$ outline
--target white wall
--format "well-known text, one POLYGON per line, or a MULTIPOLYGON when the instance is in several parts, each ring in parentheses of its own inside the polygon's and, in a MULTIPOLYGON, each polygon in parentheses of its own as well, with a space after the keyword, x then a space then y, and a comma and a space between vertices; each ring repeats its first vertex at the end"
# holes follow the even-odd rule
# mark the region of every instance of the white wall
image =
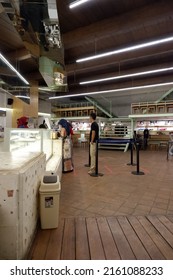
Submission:
POLYGON ((5 93, 2 92, 2 90, 0 90, 0 107, 6 107, 7 101, 6 103, 7 98, 5 93))
POLYGON ((11 128, 12 126, 12 110, 7 110, 6 115, 6 126, 7 128, 11 128))
POLYGON ((112 110, 114 114, 114 115, 119 116, 127 116, 131 114, 131 105, 119 105, 117 106, 112 108, 112 110))
MULTIPOLYGON (((6 93, 1 89, 0 90, 0 107, 5 108, 11 108, 13 106, 8 106, 7 104, 7 100, 8 98, 12 98, 12 96, 10 94, 6 93)), ((9 110, 7 109, 6 113, 6 117, 4 118, 3 119, 4 127, 12 127, 12 110, 9 110)))
POLYGON ((145 91, 147 92, 138 92, 134 94, 134 93, 123 92, 120 94, 111 94, 107 96, 106 100, 97 96, 94 97, 95 100, 98 101, 99 104, 109 112, 110 112, 110 102, 109 104, 110 100, 112 104, 112 111, 114 115, 119 116, 129 116, 127 115, 131 114, 131 104, 133 103, 146 102, 153 102, 157 100, 168 90, 158 90, 154 92, 145 91))
POLYGON ((4 127, 8 127, 8 128, 12 127, 12 110, 8 110, 6 113, 6 116, 2 117, 0 117, 0 126, 4 127))
POLYGON ((44 101, 39 99, 39 106, 38 110, 39 112, 51 114, 51 102, 47 101, 44 101))

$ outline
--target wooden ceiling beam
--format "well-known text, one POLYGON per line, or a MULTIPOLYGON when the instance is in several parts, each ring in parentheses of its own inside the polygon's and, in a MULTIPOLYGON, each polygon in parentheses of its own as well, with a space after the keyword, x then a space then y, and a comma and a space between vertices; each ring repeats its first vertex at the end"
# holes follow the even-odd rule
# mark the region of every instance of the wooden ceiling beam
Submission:
POLYGON ((13 72, 8 66, 6 67, 1 66, 0 68, 0 72, 2 76, 17 77, 16 75, 17 74, 13 72))
POLYGON ((4 9, 1 3, 0 4, 0 14, 4 12, 4 9))
POLYGON ((10 61, 23 61, 31 58, 32 56, 30 52, 25 48, 19 48, 21 49, 17 49, 11 52, 6 53, 6 55, 10 61))
POLYGON ((42 74, 41 76, 40 72, 36 71, 35 72, 27 73, 25 74, 25 78, 30 81, 42 81, 43 79, 42 74))
POLYGON ((90 41, 92 43, 96 40, 109 37, 113 34, 125 34, 133 30, 133 31, 138 32, 141 28, 146 27, 153 25, 157 26, 158 23, 162 24, 166 19, 171 21, 170 15, 170 11, 173 10, 173 1, 169 1, 169 5, 165 5, 165 0, 160 3, 156 2, 155 4, 148 5, 125 14, 100 21, 85 27, 79 28, 73 31, 63 34, 63 38, 64 46, 66 50, 77 47, 77 46, 81 46, 86 43, 87 45, 90 41), (128 25, 127 23, 128 20, 128 25))

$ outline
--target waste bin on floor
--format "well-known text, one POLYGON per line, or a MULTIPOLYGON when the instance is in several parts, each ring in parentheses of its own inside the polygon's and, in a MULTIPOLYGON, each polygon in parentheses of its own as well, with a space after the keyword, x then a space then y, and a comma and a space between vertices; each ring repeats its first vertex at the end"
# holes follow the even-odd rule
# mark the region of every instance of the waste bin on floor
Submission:
POLYGON ((59 176, 55 175, 44 175, 41 181, 41 185, 39 190, 40 196, 40 210, 41 228, 44 229, 58 228, 59 216, 59 199, 60 195, 61 185, 59 181, 59 176))

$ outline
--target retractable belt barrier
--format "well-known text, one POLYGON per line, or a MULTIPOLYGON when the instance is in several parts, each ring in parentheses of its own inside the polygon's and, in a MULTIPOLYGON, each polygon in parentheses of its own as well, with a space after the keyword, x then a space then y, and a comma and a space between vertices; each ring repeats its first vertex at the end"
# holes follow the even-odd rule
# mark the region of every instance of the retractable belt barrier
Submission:
MULTIPOLYGON (((135 140, 132 139, 128 140, 131 145, 130 159, 130 163, 129 163, 126 165, 137 166, 136 171, 135 171, 130 172, 134 175, 145 175, 145 173, 141 171, 140 170, 140 152, 139 143, 134 141, 135 140), (133 156, 134 144, 136 147, 136 163, 133 162, 133 156)), ((98 166, 98 144, 103 142, 101 141, 103 140, 99 140, 97 141, 96 142, 96 160, 95 164, 96 168, 95 169, 95 173, 90 174, 90 176, 95 177, 103 176, 104 175, 103 173, 99 173, 98 166)), ((89 164, 85 164, 86 167, 90 167, 91 162, 90 151, 90 146, 89 148, 89 164)))
POLYGON ((132 174, 135 175, 144 175, 145 173, 141 171, 140 170, 140 166, 139 168, 140 164, 140 155, 139 157, 140 152, 138 151, 140 151, 139 147, 139 143, 137 141, 136 143, 136 158, 137 166, 136 164, 137 168, 136 171, 132 171, 132 174))
POLYGON ((134 146, 135 144, 133 139, 131 139, 130 146, 130 163, 126 164, 132 166, 136 166, 137 164, 133 162, 133 156, 134 146))

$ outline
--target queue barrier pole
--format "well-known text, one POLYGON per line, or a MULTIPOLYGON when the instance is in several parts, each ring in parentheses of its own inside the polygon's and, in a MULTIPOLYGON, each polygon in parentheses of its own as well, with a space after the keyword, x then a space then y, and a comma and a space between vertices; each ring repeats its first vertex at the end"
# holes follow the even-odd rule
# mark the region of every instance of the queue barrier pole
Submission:
POLYGON ((137 167, 136 171, 134 171, 130 172, 134 175, 145 175, 145 173, 141 171, 140 172, 139 162, 140 164, 139 155, 139 143, 136 143, 136 157, 137 167))
POLYGON ((100 177, 104 175, 103 173, 99 173, 98 170, 98 141, 96 141, 96 160, 95 167, 96 165, 95 172, 95 173, 90 174, 90 176, 95 177, 100 177))
POLYGON ((130 163, 129 163, 126 165, 132 166, 136 166, 137 164, 133 162, 133 155, 134 147, 134 143, 131 139, 131 143, 130 141, 131 145, 130 150, 130 163))

